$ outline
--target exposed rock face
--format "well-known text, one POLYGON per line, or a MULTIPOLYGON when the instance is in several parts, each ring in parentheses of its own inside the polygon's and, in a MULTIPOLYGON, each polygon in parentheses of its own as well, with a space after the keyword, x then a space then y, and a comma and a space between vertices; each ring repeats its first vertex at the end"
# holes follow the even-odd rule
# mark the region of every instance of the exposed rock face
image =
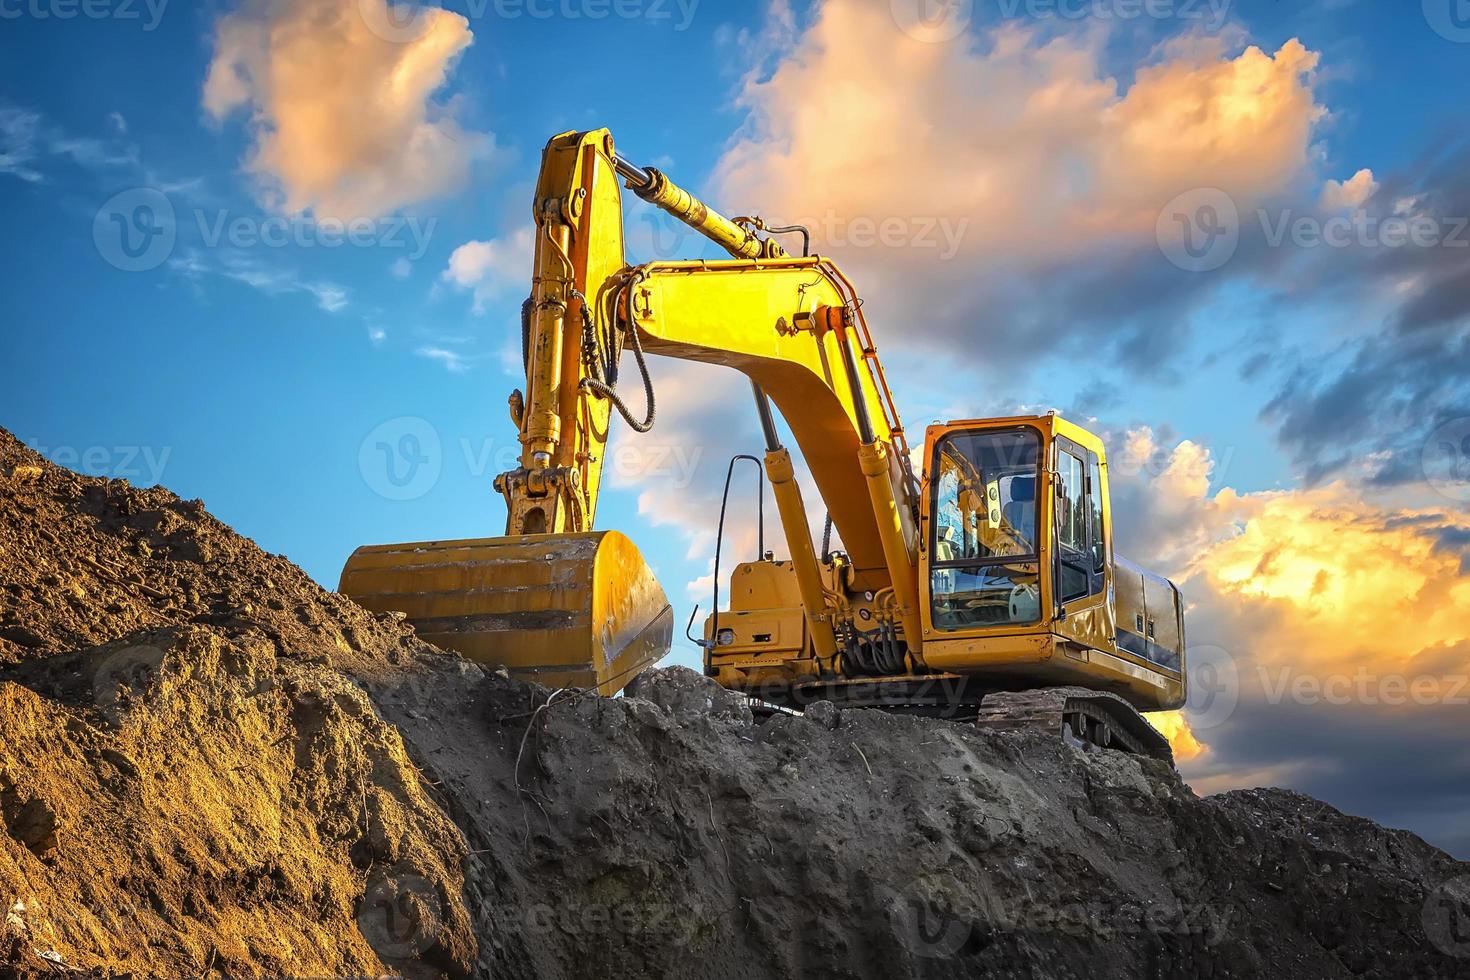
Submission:
POLYGON ((0 432, 0 912, 0 975, 49 970, 44 952, 91 971, 159 975, 600 977, 1355 977, 1470 977, 1470 869, 1421 841, 1282 790, 1260 790, 1199 800, 1165 764, 1108 753, 1085 755, 1050 738, 834 708, 757 722, 743 701, 687 669, 649 672, 615 701, 521 685, 424 645, 392 617, 377 617, 317 587, 286 560, 264 554, 190 501, 59 471, 0 432))

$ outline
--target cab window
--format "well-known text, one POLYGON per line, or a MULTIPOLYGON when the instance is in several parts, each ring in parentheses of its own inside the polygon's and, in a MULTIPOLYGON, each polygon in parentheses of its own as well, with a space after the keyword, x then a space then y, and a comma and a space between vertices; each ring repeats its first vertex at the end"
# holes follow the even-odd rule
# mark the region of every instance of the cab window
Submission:
POLYGON ((1106 552, 1102 512, 1100 461, 1095 453, 1084 449, 1069 440, 1058 440, 1055 506, 1055 524, 1058 549, 1056 567, 1060 598, 1063 603, 1103 592, 1106 552))
POLYGON ((1038 503, 1040 440, 1034 429, 1013 429, 954 433, 940 441, 936 448, 931 505, 931 600, 934 623, 940 630, 1038 621, 1040 614, 1039 590, 1038 503))
POLYGON ((1100 578, 1093 592, 1100 591, 1102 586, 1100 579, 1105 569, 1107 560, 1102 498, 1102 481, 1099 456, 1090 450, 1088 454, 1089 505, 1093 566, 1093 573, 1100 578))

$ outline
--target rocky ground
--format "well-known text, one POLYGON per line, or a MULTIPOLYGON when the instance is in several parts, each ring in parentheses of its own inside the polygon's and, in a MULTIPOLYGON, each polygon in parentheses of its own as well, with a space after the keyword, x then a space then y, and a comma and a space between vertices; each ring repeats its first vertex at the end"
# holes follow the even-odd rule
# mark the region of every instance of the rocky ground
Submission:
POLYGON ((1285 791, 1261 790, 1197 799, 1165 764, 1107 753, 1087 756, 1052 739, 853 710, 755 721, 743 703, 689 670, 651 671, 618 700, 550 692, 503 678, 421 643, 404 624, 322 590, 284 558, 265 554, 189 500, 59 470, 0 433, 0 978, 78 971, 96 976, 723 977, 1470 977, 1470 869, 1423 842, 1285 791))

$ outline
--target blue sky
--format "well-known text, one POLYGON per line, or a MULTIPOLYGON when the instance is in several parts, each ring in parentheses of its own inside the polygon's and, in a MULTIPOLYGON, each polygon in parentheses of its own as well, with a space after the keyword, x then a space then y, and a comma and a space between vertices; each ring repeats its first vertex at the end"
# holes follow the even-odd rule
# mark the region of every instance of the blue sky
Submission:
MULTIPOLYGON (((865 194, 802 166, 804 78, 869 85, 878 60, 914 39, 898 28, 906 0, 873 2, 891 36, 872 37, 871 22, 805 5, 627 2, 634 16, 591 19, 596 0, 537 5, 445 0, 474 36, 429 93, 430 119, 453 118, 465 173, 378 215, 366 244, 326 245, 317 207, 283 207, 281 174, 251 162, 270 113, 206 111, 203 90, 229 17, 262 24, 323 2, 99 4, 111 16, 62 18, 67 0, 0 0, 0 202, 11 232, 0 241, 5 277, 0 423, 49 456, 86 472, 166 483, 329 586, 356 544, 497 534, 504 509, 489 483, 516 445, 503 400, 516 379, 516 312, 527 285, 502 272, 484 272, 478 293, 444 278, 454 252, 468 242, 499 242, 513 257, 542 143, 559 130, 610 126, 628 157, 663 167, 730 213, 849 214, 865 194), (172 209, 176 238, 161 263, 125 272, 105 235, 140 188, 172 209), (401 501, 372 463, 378 438, 431 432, 438 476, 401 501), (279 248, 249 240, 264 229, 300 238, 279 248), (737 166, 737 159, 766 161, 769 184, 737 166), (237 220, 248 237, 211 234, 237 220)), ((1012 182, 1000 196, 955 205, 971 236, 942 269, 926 253, 831 247, 854 271, 911 433, 933 419, 1056 407, 1108 433, 1115 455, 1140 446, 1153 454, 1131 471, 1119 520, 1125 546, 1197 584, 1203 623, 1245 663, 1265 656, 1230 630, 1247 602, 1295 601, 1225 577, 1226 551, 1288 504, 1322 514, 1328 490, 1338 519, 1387 529, 1406 513, 1435 515, 1435 557, 1465 519, 1465 500, 1402 473, 1434 429, 1470 414, 1463 384, 1442 363, 1465 345, 1463 316, 1440 316, 1426 333, 1395 333, 1412 305, 1466 268, 1462 252, 1267 248, 1252 228, 1254 208, 1322 215, 1325 183, 1372 171, 1351 205, 1388 214, 1410 191, 1444 207, 1466 200, 1443 158, 1464 134, 1470 38, 1428 4, 1235 2, 1210 28, 1185 12, 1211 13, 1208 4, 1166 3, 1173 16, 1117 18, 1127 0, 1070 5, 977 1, 924 84, 976 79, 996 90, 953 88, 890 117, 978 131, 999 118, 968 116, 991 99, 1022 116, 1036 105, 1030 75, 1049 71, 1112 86, 1116 103, 1153 67, 1246 64, 1250 45, 1270 56, 1298 38, 1316 66, 1270 76, 1299 109, 1302 137, 1224 132, 1218 156, 1235 162, 1181 183, 1111 192, 1135 211, 1160 214, 1174 190, 1226 185, 1244 213, 1239 253, 1218 273, 1178 270, 1130 218, 1090 238, 1100 219, 1048 228, 1046 176, 1012 182), (1034 199, 1015 252, 972 242, 1007 235, 986 221, 1034 199), (1340 410, 1331 383, 1356 363, 1363 398, 1340 410), (1344 466, 1319 444, 1333 418, 1354 465, 1344 466), (1020 69, 999 57, 1004 36, 1023 36, 1020 69), (1280 142, 1284 162, 1252 170, 1280 142)), ((628 530, 665 580, 682 626, 708 568, 716 489, 729 453, 759 449, 743 389, 655 363, 675 417, 644 460, 656 473, 622 480, 603 499, 598 523, 628 530), (687 437, 696 456, 666 456, 687 437)), ((866 103, 916 93, 900 77, 847 104, 853 123, 825 145, 856 174, 880 147, 911 186, 986 163, 993 150, 953 135, 891 148, 896 129, 866 103)), ((1205 734, 1199 784, 1222 788, 1260 775, 1395 817, 1384 800, 1348 790, 1341 760, 1275 758, 1235 727, 1205 734)), ((1443 787, 1467 769, 1452 768, 1399 819, 1466 850, 1443 787)), ((1105 197, 1111 145, 1069 147, 1065 126, 1046 118, 1059 153, 1076 152, 1081 203, 1105 197)), ((1444 580, 1435 649, 1470 644, 1460 585, 1444 580)), ((671 230, 628 197, 634 259, 651 257, 651 229, 671 230)), ((1356 622, 1329 609, 1299 607, 1297 620, 1333 637, 1356 622)), ((1427 744, 1406 734, 1389 768, 1427 744)), ((680 255, 715 254, 685 238, 680 255)), ((1400 663, 1420 648, 1381 656, 1400 663)))

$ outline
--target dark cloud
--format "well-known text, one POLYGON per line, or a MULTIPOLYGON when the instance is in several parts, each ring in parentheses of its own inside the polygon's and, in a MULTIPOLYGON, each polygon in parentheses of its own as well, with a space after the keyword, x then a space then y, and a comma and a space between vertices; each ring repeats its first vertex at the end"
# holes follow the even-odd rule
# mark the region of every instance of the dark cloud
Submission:
POLYGON ((1276 426, 1278 440, 1299 464, 1307 481, 1318 482, 1350 471, 1363 472, 1369 483, 1388 487, 1425 479, 1421 460, 1431 431, 1448 421, 1470 416, 1470 144, 1462 144, 1427 157, 1407 173, 1388 178, 1365 205, 1366 228, 1376 229, 1370 242, 1343 249, 1320 247, 1293 258, 1318 293, 1349 310, 1356 307, 1381 318, 1375 334, 1330 357, 1299 358, 1261 414, 1276 426), (1384 245, 1384 221, 1397 215, 1419 215, 1433 220, 1420 244, 1384 245))
POLYGON ((1281 784, 1328 802, 1343 811, 1414 832, 1461 859, 1470 859, 1470 753, 1463 737, 1463 721, 1468 708, 1459 703, 1397 712, 1377 711, 1360 704, 1302 704, 1289 699, 1279 702, 1244 698, 1224 725, 1197 733, 1210 747, 1197 765, 1185 765, 1186 779, 1215 788, 1212 777, 1259 774, 1279 772, 1281 784))

